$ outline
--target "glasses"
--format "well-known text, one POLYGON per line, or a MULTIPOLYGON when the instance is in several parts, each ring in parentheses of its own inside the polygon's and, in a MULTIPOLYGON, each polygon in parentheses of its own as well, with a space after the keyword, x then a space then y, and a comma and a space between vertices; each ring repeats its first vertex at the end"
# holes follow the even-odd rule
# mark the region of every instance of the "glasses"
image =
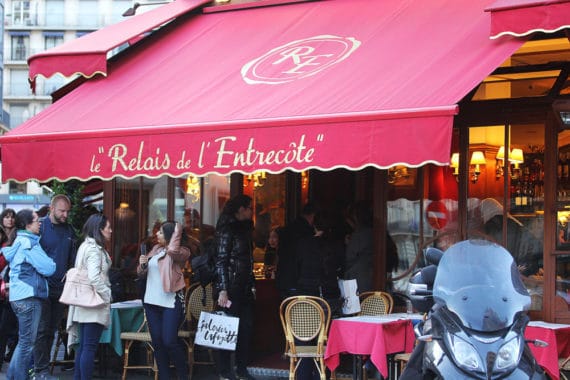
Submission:
POLYGON ((32 220, 32 223, 41 223, 41 220, 39 219, 36 219, 32 220))

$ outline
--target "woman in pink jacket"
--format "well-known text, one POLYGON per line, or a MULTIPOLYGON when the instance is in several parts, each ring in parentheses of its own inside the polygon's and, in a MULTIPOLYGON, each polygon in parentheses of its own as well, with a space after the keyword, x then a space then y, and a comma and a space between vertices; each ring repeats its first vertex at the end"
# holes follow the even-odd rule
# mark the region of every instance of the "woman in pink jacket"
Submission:
POLYGON ((140 256, 137 272, 140 277, 146 277, 146 285, 143 303, 147 318, 160 379, 170 379, 170 362, 173 362, 179 380, 188 379, 188 365, 185 345, 178 337, 178 329, 185 318, 184 309, 184 293, 185 283, 183 275, 183 268, 190 255, 190 249, 180 245, 182 229, 177 222, 167 221, 162 224, 160 229, 157 233, 158 244, 154 246, 149 254, 140 256))

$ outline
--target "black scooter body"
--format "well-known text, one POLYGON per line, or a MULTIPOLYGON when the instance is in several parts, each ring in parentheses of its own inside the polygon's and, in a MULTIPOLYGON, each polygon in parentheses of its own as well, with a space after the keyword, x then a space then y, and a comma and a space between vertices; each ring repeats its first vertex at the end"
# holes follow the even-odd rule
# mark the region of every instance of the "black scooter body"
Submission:
MULTIPOLYGON (((429 265, 414 275, 410 281, 409 297, 417 310, 428 314, 427 319, 416 326, 416 334, 419 340, 405 369, 400 378, 402 380, 453 379, 480 379, 493 380, 497 379, 530 380, 546 379, 543 369, 537 364, 524 337, 524 331, 529 320, 526 311, 526 297, 530 298, 523 286, 514 264, 508 270, 497 270, 495 274, 486 275, 494 270, 482 271, 469 280, 469 271, 478 272, 474 264, 478 262, 478 257, 470 262, 471 267, 462 264, 466 257, 460 257, 468 250, 478 250, 482 257, 503 257, 503 268, 508 268, 512 259, 509 253, 501 247, 484 241, 458 243, 462 247, 457 255, 461 259, 457 272, 446 266, 453 260, 444 261, 443 275, 437 271, 442 252, 436 249, 430 248, 431 252, 426 252, 426 259, 429 265), (477 370, 470 369, 456 361, 456 356, 453 350, 453 342, 467 342, 469 346, 474 348, 480 364, 477 370), (506 368, 496 368, 497 354, 507 342, 516 342, 518 348, 518 359, 515 366, 511 365, 506 368), (436 276, 448 276, 444 278, 436 276)), ((458 250, 449 248, 452 253, 458 250)), ((483 266, 490 264, 482 261, 483 266)))

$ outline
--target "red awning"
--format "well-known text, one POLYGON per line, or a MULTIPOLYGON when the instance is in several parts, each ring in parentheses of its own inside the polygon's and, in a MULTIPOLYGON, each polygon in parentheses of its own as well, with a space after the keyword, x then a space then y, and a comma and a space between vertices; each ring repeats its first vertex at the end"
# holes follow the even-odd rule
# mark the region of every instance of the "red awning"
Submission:
POLYGON ((198 15, 174 21, 130 48, 110 65, 107 77, 92 78, 24 124, 1 137, 3 180, 99 178, 196 174, 266 171, 345 168, 356 169, 368 166, 387 168, 396 164, 405 164, 414 167, 429 163, 446 165, 449 159, 453 117, 457 110, 456 103, 517 49, 523 41, 507 38, 492 42, 488 37, 490 14, 483 11, 490 1, 425 0, 419 3, 412 0, 331 0, 198 15))
POLYGON ((520 36, 525 36, 535 32, 553 32, 570 27, 570 0, 498 0, 485 10, 491 12, 491 38, 494 39, 503 35, 520 36))
POLYGON ((107 54, 113 49, 133 40, 138 40, 140 36, 170 21, 175 18, 211 1, 209 0, 178 0, 136 16, 127 18, 123 21, 70 41, 54 48, 32 56, 28 60, 29 68, 29 76, 33 86, 36 76, 41 75, 49 77, 56 73, 60 73, 67 77, 76 74, 89 78, 97 74, 107 75, 107 54))

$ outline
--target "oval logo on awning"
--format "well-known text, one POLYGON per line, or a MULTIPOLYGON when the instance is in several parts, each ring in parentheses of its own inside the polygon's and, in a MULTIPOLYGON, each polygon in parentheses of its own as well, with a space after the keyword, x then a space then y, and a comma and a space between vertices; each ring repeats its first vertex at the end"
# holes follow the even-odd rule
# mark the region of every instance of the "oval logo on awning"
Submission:
POLYGON ((245 82, 249 84, 281 84, 315 75, 333 66, 349 57, 362 43, 352 37, 341 37, 329 35, 322 35, 291 42, 271 50, 265 54, 245 64, 242 68, 241 73, 245 82))

